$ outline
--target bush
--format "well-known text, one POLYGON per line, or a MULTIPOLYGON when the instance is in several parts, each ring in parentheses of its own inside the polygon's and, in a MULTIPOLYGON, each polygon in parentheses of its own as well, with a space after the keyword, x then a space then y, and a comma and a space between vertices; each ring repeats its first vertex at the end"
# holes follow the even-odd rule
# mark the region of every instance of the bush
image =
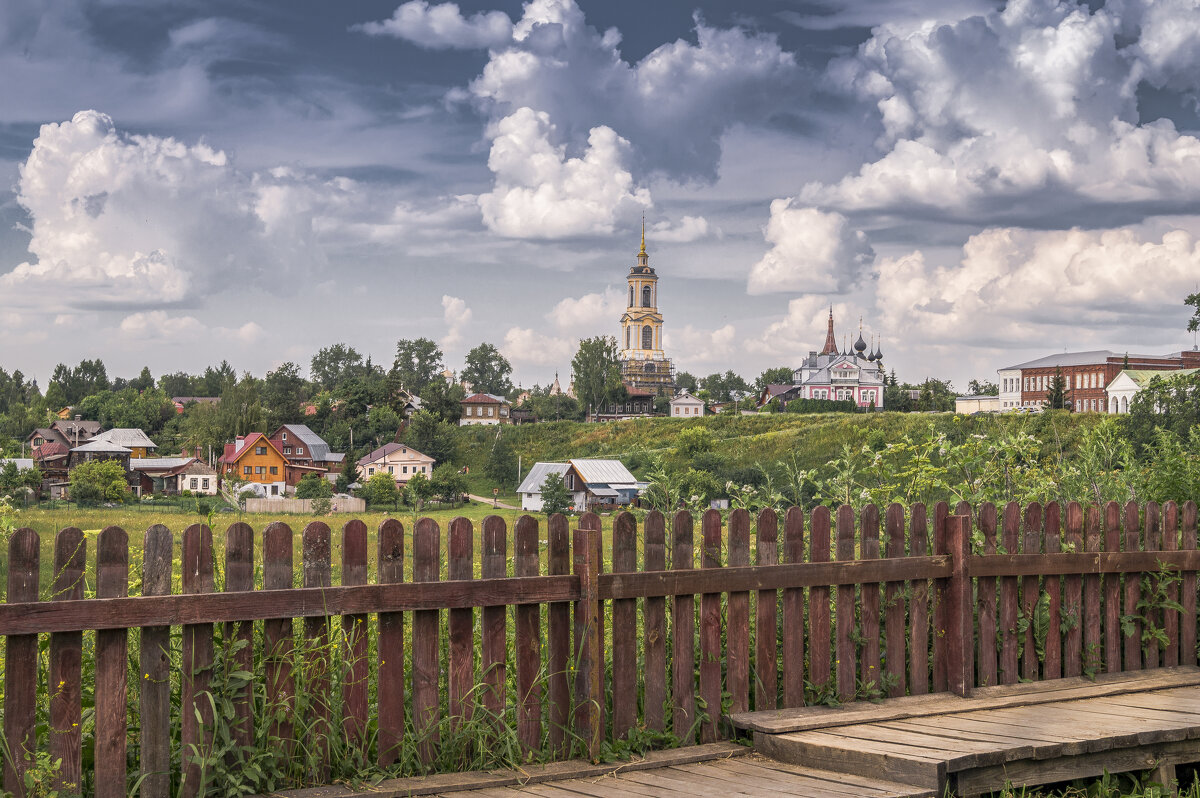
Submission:
POLYGON ((372 504, 395 504, 399 498, 399 492, 394 479, 392 475, 385 473, 376 473, 369 478, 367 482, 359 492, 360 496, 372 504))
POLYGON ((331 510, 331 499, 328 497, 319 497, 312 500, 311 507, 313 515, 318 516, 325 516, 330 514, 331 510))
POLYGON ((124 501, 129 492, 126 472, 119 461, 111 460, 85 462, 75 467, 70 473, 70 497, 79 504, 95 504, 103 502, 119 502, 124 501))
POLYGON ((333 485, 322 476, 315 474, 306 474, 297 485, 295 495, 299 499, 312 499, 333 497, 333 485))
POLYGON ((565 513, 573 509, 572 498, 565 485, 563 475, 551 472, 546 478, 541 487, 543 505, 541 510, 549 516, 558 513, 565 513))

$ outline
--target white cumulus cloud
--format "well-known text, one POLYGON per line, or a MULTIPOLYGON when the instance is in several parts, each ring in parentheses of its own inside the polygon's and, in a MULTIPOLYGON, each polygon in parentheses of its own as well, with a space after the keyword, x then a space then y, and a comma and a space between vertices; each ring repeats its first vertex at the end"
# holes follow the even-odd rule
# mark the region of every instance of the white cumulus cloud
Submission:
POLYGON ((593 234, 610 234, 620 213, 651 205, 649 190, 636 186, 627 166, 629 144, 610 128, 602 126, 591 130, 586 149, 577 157, 568 157, 565 145, 554 143, 555 127, 546 113, 523 107, 496 124, 488 164, 495 176, 494 190, 478 197, 485 225, 494 232, 507 237, 548 239, 593 234))
POLYGON ((2 301, 37 305, 50 296, 73 308, 157 307, 196 302, 199 298, 235 286, 282 286, 325 262, 312 238, 310 205, 288 178, 240 173, 231 165, 225 154, 202 143, 188 145, 171 138, 122 134, 107 115, 94 111, 80 111, 68 122, 43 125, 26 162, 21 165, 16 199, 31 217, 30 260, 0 278, 2 301))
POLYGON ((456 347, 462 342, 464 328, 470 321, 472 317, 472 311, 463 299, 444 294, 442 298, 443 316, 444 321, 447 326, 447 331, 439 343, 443 349, 452 349, 456 347))
POLYGON ((627 297, 622 289, 610 286, 603 292, 589 293, 577 298, 569 297, 560 300, 546 316, 561 331, 574 333, 580 337, 586 337, 600 330, 609 330, 615 327, 616 321, 624 311, 627 305, 627 297))
POLYGON ((529 328, 511 327, 506 332, 500 350, 507 359, 514 364, 522 365, 551 366, 568 369, 577 348, 577 340, 569 337, 545 335, 529 328))
POLYGON ((772 247, 751 269, 747 286, 749 294, 762 294, 774 292, 795 292, 836 293, 843 292, 859 281, 874 260, 874 252, 863 232, 853 229, 843 215, 807 207, 797 207, 791 199, 776 199, 770 205, 770 216, 764 235, 772 247))
POLYGON ((500 11, 481 12, 465 18, 456 3, 442 3, 431 6, 423 0, 410 0, 397 8, 390 19, 356 25, 352 29, 376 36, 391 36, 408 41, 424 49, 483 49, 500 46, 511 41, 513 25, 508 15, 500 11))

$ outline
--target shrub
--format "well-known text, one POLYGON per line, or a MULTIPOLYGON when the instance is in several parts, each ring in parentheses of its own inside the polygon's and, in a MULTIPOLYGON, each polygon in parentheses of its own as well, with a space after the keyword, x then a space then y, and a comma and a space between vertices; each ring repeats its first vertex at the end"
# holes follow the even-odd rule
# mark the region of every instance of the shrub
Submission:
POLYGON ((81 504, 94 504, 104 502, 119 502, 124 500, 128 494, 127 474, 120 462, 113 460, 89 461, 76 466, 70 473, 70 494, 73 500, 81 504))

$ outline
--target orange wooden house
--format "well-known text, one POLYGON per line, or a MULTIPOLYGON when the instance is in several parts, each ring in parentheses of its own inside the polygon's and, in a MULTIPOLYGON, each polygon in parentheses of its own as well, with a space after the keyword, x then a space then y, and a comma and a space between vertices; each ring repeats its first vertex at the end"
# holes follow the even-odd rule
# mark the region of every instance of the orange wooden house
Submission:
POLYGON ((237 478, 247 482, 263 485, 265 495, 285 496, 288 483, 289 461, 279 450, 271 440, 261 433, 252 433, 246 436, 239 436, 234 443, 226 444, 224 454, 218 461, 222 474, 227 478, 237 478))

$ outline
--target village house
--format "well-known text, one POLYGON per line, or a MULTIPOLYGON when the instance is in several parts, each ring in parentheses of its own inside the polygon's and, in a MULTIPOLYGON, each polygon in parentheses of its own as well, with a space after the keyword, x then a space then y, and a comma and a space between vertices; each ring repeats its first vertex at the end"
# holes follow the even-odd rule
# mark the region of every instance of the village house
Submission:
POLYGON ((569 468, 569 463, 559 463, 539 462, 534 464, 517 489, 521 502, 522 509, 527 511, 538 512, 542 511, 543 507, 542 489, 548 476, 554 475, 561 480, 569 468))
POLYGON ((216 470, 196 458, 185 454, 178 457, 148 458, 130 458, 130 469, 135 479, 135 492, 139 495, 159 493, 176 496, 186 490, 193 494, 216 495, 218 488, 218 476, 216 470))
POLYGON ((398 487, 403 487, 415 474, 424 474, 427 478, 431 474, 436 463, 435 459, 404 444, 396 443, 388 443, 357 461, 359 478, 363 483, 376 474, 381 473, 392 475, 398 487))
POLYGON ((475 393, 468 396, 461 401, 461 410, 462 414, 459 422, 459 426, 482 425, 511 424, 511 404, 503 397, 496 395, 484 393, 475 393))
POLYGON ((706 409, 704 401, 696 397, 685 389, 668 402, 670 409, 669 413, 670 417, 693 418, 705 415, 706 409))
MULTIPOLYGON (((1152 372, 1177 371, 1200 367, 1200 350, 1193 349, 1159 355, 1122 354, 1107 350, 1060 353, 1002 368, 997 371, 1002 410, 1039 409, 1048 404, 1047 396, 1056 377, 1062 374, 1066 397, 1075 412, 1112 412, 1108 388, 1120 372, 1127 370, 1152 372)), ((1128 382, 1123 381, 1124 388, 1118 387, 1118 413, 1120 396, 1124 394, 1127 401, 1131 400, 1128 382)))
POLYGON ((263 496, 285 496, 288 491, 288 460, 276 446, 262 433, 252 433, 246 436, 238 436, 235 442, 225 444, 223 456, 217 462, 226 478, 236 478, 248 483, 251 489, 263 496))
POLYGON ((132 458, 148 458, 158 447, 145 432, 136 428, 116 428, 94 435, 92 441, 106 441, 126 448, 130 450, 132 458))
POLYGON ((34 447, 32 452, 34 461, 43 476, 42 490, 52 499, 59 499, 65 494, 69 485, 69 470, 70 450, 68 446, 56 441, 50 441, 34 447))
POLYGON ((69 468, 72 470, 79 465, 86 462, 113 460, 119 462, 125 470, 129 472, 129 461, 132 455, 132 450, 128 448, 112 442, 103 440, 94 440, 74 448, 70 449, 69 468))
POLYGON ((84 420, 77 416, 72 420, 55 420, 49 428, 37 428, 28 436, 27 441, 33 449, 50 442, 56 442, 61 444, 68 450, 88 441, 101 431, 102 424, 98 421, 84 420))
POLYGON ((287 479, 290 485, 296 485, 304 473, 318 473, 334 479, 343 466, 345 454, 332 452, 330 446, 318 435, 304 424, 286 424, 279 427, 270 437, 271 441, 287 460, 296 477, 287 479))
POLYGON ((654 390, 636 387, 630 384, 626 384, 626 397, 623 402, 612 403, 597 410, 590 409, 586 419, 590 422, 601 422, 651 416, 654 412, 654 401, 657 395, 654 390))

